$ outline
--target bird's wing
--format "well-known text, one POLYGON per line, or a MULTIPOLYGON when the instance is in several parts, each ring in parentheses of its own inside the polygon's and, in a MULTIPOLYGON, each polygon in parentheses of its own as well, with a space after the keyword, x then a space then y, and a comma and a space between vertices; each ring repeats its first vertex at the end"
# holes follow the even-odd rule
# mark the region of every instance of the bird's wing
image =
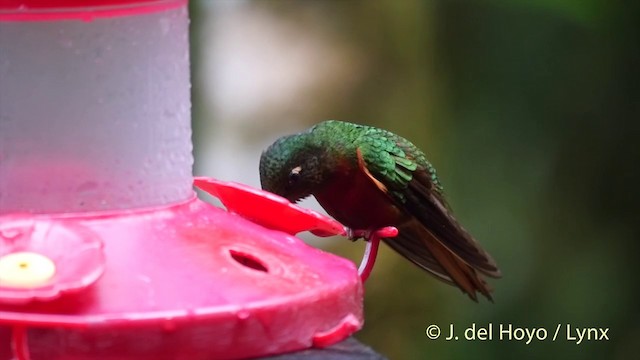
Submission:
POLYGON ((500 277, 500 273, 494 261, 480 246, 458 223, 451 213, 443 197, 434 169, 428 162, 421 151, 408 141, 394 134, 382 130, 373 134, 368 134, 367 141, 362 141, 357 151, 361 169, 401 208, 411 215, 424 229, 419 231, 414 224, 410 225, 405 233, 415 233, 402 235, 396 240, 387 241, 394 249, 421 267, 426 269, 445 281, 453 281, 459 284, 449 265, 461 261, 473 268, 491 277, 500 277), (422 232, 422 242, 415 240, 416 232, 422 232), (425 247, 424 241, 433 243, 425 247), (444 257, 445 252, 451 253, 444 257))

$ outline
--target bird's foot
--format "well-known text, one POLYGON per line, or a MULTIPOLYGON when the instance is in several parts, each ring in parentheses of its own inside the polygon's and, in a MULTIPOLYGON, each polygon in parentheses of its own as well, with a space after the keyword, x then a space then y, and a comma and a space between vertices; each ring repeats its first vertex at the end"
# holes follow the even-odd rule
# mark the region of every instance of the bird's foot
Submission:
POLYGON ((364 239, 365 241, 369 241, 372 237, 376 236, 379 238, 384 238, 393 237, 397 236, 398 232, 397 228, 391 226, 386 227, 375 230, 370 229, 364 230, 347 228, 346 233, 349 240, 354 242, 360 239, 364 239))
POLYGON ((366 241, 368 240, 369 234, 372 232, 369 230, 359 230, 348 228, 346 228, 346 232, 347 236, 350 241, 354 242, 360 239, 364 239, 366 241))
POLYGON ((377 230, 360 230, 346 229, 350 240, 355 241, 360 238, 364 238, 366 241, 365 253, 359 267, 358 272, 362 282, 364 283, 368 278, 375 264, 379 243, 381 238, 397 237, 398 231, 396 227, 385 227, 377 230))

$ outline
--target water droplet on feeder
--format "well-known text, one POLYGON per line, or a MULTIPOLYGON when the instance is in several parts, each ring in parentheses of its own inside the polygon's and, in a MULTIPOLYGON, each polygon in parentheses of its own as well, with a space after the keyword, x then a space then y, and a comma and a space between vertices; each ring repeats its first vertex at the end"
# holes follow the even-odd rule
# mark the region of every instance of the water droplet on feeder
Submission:
POLYGON ((162 324, 162 328, 163 330, 168 332, 175 331, 177 327, 176 322, 171 319, 165 319, 162 324))
POLYGON ((248 310, 240 310, 237 314, 238 319, 244 320, 250 317, 251 314, 250 313, 248 310))
POLYGON ((79 193, 87 192, 96 190, 98 188, 98 184, 96 182, 92 181, 85 181, 78 186, 76 190, 79 193))
POLYGON ((73 48, 73 41, 70 39, 63 39, 59 41, 59 44, 64 48, 68 48, 66 49, 73 48))
POLYGON ((20 229, 16 228, 7 228, 9 229, 4 229, 0 230, 0 236, 7 240, 13 240, 21 236, 23 233, 20 229))

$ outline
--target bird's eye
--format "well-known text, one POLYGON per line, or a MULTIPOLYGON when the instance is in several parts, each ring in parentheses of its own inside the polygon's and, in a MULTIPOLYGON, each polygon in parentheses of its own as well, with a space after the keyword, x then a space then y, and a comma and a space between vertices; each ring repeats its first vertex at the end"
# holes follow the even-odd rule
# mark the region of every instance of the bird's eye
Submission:
POLYGON ((301 168, 300 166, 293 168, 289 174, 288 179, 290 185, 297 183, 300 178, 301 174, 300 174, 302 169, 301 168))

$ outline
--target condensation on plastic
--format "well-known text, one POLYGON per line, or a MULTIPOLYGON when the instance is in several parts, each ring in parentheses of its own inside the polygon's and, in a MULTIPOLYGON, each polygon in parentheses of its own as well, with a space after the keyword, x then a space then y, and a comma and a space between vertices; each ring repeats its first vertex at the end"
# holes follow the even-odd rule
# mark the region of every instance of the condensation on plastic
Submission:
POLYGON ((0 21, 0 214, 15 212, 48 213, 125 209, 161 205, 186 200, 191 196, 191 174, 193 159, 191 153, 189 56, 188 41, 188 19, 186 5, 164 11, 150 12, 137 16, 104 17, 88 22, 73 20, 51 21, 0 21))

